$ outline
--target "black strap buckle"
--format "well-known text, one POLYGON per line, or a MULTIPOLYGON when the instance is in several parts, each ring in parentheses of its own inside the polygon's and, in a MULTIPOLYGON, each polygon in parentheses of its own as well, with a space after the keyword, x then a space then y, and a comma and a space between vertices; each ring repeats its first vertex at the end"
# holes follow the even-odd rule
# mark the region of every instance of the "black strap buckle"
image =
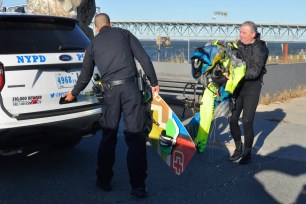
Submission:
POLYGON ((177 142, 175 138, 172 137, 165 134, 164 134, 165 132, 163 131, 160 136, 159 140, 159 144, 162 146, 167 147, 174 146, 176 143, 177 142))

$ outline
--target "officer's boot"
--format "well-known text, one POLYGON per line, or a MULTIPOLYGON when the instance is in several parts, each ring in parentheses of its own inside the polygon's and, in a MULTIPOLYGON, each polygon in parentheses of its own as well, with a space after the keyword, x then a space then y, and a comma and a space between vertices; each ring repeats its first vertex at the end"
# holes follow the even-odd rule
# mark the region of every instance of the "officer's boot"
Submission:
POLYGON ((238 163, 238 164, 243 165, 249 164, 251 161, 251 152, 252 148, 244 148, 244 150, 242 154, 241 153, 241 158, 238 163))
POLYGON ((241 158, 242 148, 243 145, 241 141, 235 141, 236 150, 235 148, 233 155, 229 157, 230 162, 231 161, 235 161, 241 158))

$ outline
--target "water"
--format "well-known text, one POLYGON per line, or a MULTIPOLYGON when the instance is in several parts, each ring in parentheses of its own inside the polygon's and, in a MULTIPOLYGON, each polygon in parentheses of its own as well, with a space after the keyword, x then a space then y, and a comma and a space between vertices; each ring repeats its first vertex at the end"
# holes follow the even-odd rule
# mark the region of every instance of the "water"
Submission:
MULTIPOLYGON (((156 41, 146 41, 142 40, 141 42, 144 48, 149 55, 153 61, 174 61, 177 59, 181 61, 188 61, 196 48, 205 45, 207 41, 176 41, 175 40, 171 41, 171 45, 167 47, 160 46, 156 45, 156 41), (189 47, 189 56, 188 53, 188 45, 189 47)), ((306 50, 306 42, 293 42, 288 44, 288 55, 296 55, 306 50)), ((282 43, 276 42, 266 42, 271 56, 282 56, 282 43)))

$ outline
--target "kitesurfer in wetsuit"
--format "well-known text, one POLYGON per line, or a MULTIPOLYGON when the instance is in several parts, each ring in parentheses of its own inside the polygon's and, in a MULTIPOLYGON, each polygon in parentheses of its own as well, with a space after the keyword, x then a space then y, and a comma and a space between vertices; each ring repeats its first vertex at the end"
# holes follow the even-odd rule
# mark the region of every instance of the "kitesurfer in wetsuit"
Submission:
POLYGON ((260 95, 263 82, 263 75, 267 72, 265 67, 269 52, 267 47, 264 41, 260 40, 260 36, 258 32, 255 23, 251 21, 245 21, 240 28, 240 39, 238 42, 238 47, 246 64, 246 71, 244 79, 240 83, 234 93, 235 105, 233 108, 232 113, 229 119, 230 128, 231 134, 235 142, 236 148, 232 156, 229 157, 229 160, 234 161, 239 160, 238 164, 248 164, 251 160, 251 154, 254 138, 253 122, 260 95), (241 131, 238 123, 241 112, 242 112, 242 121, 244 133, 244 149, 241 139, 241 131))

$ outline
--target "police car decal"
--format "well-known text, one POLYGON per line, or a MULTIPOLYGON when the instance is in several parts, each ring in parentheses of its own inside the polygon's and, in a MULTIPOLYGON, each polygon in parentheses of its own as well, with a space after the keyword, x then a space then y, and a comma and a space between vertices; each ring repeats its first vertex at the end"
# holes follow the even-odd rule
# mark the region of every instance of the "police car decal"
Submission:
POLYGON ((33 65, 51 64, 55 64, 76 63, 82 63, 83 61, 84 56, 84 52, 79 52, 81 53, 64 53, 66 54, 60 53, 54 53, 26 54, 16 54, 4 55, 0 55, 0 60, 6 67, 11 66, 33 65))
POLYGON ((59 98, 65 95, 68 91, 64 91, 66 92, 54 92, 50 94, 50 98, 53 98, 51 99, 55 98, 59 98))
POLYGON ((41 104, 42 100, 42 96, 40 95, 36 96, 23 96, 13 97, 12 100, 13 106, 30 105, 37 104, 41 104))

